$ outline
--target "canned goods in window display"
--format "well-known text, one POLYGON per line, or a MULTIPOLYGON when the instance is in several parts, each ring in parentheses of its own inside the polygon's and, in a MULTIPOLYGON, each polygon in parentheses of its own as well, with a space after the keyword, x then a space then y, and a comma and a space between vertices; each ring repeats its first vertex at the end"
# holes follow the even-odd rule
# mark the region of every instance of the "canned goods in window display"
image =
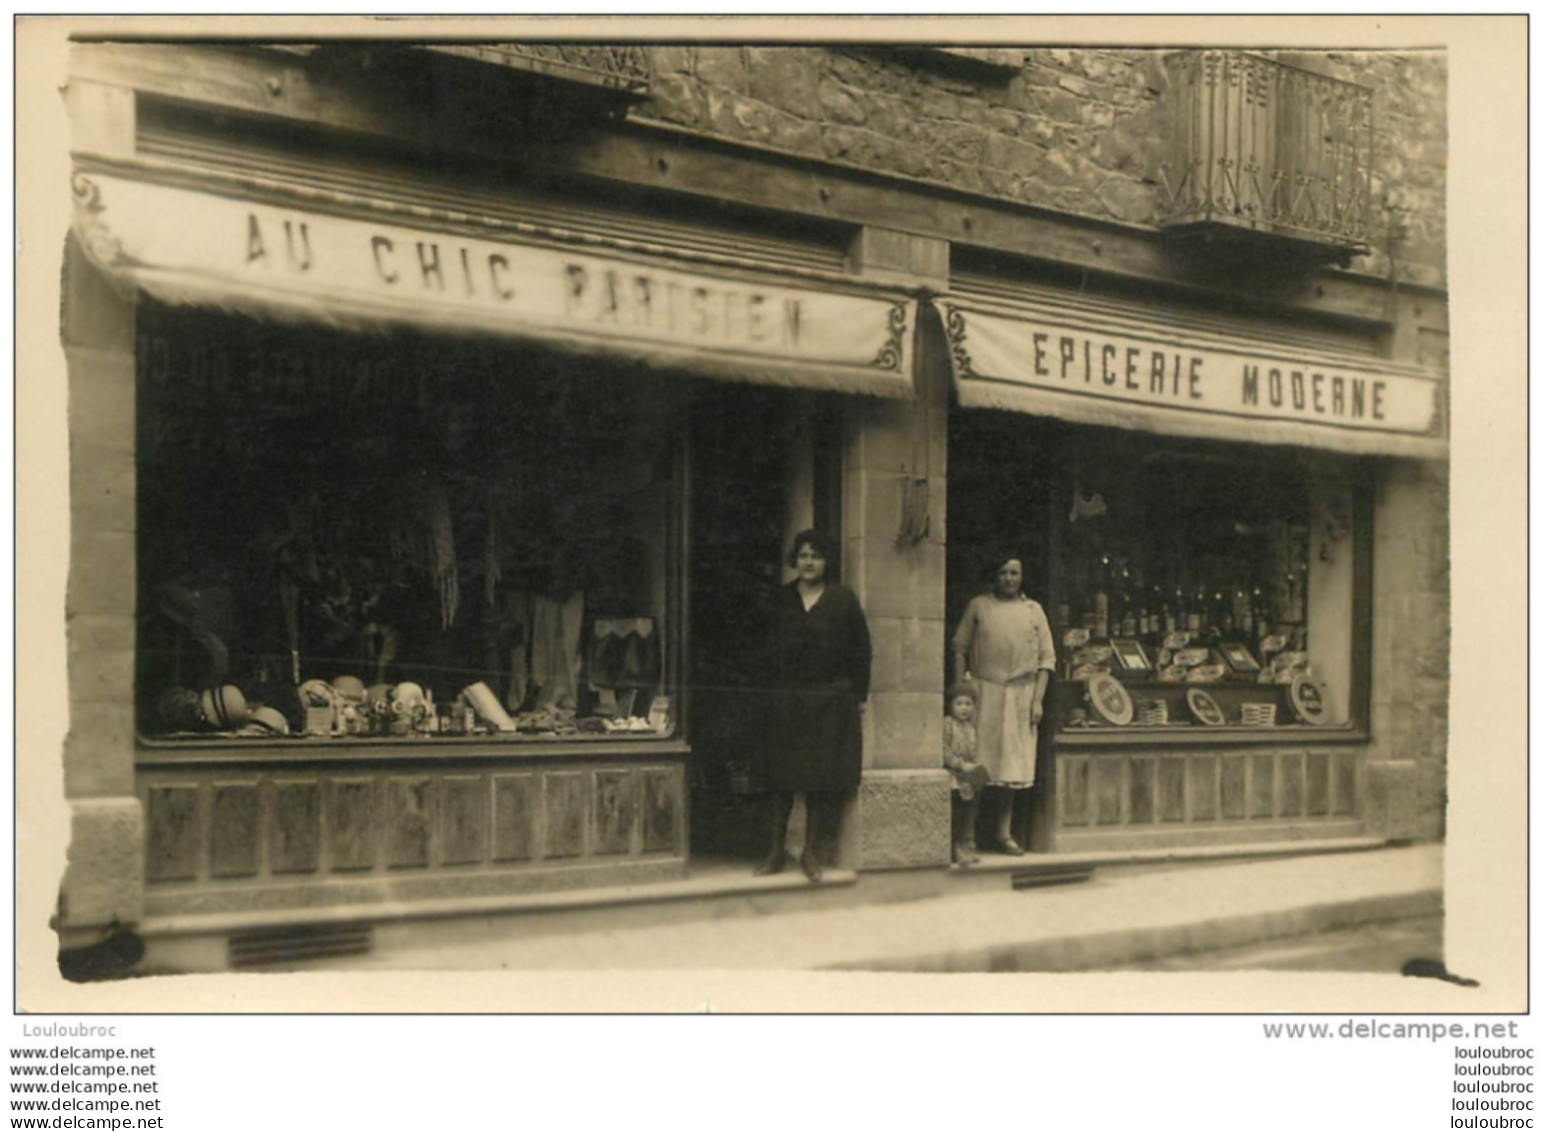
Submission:
POLYGON ((1096 674, 1088 680, 1087 692, 1089 701, 1095 715, 1107 723, 1120 726, 1128 725, 1134 717, 1135 710, 1133 701, 1123 686, 1109 674, 1096 674))
POLYGON ((1329 715, 1328 689, 1322 680, 1308 675, 1299 675, 1292 681, 1289 696, 1293 712, 1300 721, 1312 725, 1320 725, 1328 721, 1329 715))
POLYGON ((1198 721, 1207 726, 1221 726, 1227 724, 1225 713, 1215 699, 1206 692, 1198 688, 1189 688, 1185 696, 1186 702, 1191 712, 1198 721))

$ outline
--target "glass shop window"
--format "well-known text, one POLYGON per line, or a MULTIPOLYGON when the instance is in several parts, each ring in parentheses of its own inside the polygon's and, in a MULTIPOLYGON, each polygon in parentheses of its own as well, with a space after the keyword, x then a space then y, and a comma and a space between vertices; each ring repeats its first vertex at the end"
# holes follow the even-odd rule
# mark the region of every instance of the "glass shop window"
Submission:
POLYGON ((306 741, 644 739, 673 731, 672 693, 678 481, 671 384, 647 371, 488 340, 282 325, 145 304, 139 333, 137 710, 140 734, 157 740, 290 739, 306 741))
POLYGON ((1061 676, 1086 694, 1068 697, 1062 732, 1118 726, 1279 728, 1344 725, 1350 722, 1353 644, 1363 612, 1355 602, 1354 477, 1350 462, 1283 449, 1250 449, 1130 437, 1105 445, 1085 435, 1068 443, 1069 490, 1065 494, 1052 620, 1060 644, 1061 676))

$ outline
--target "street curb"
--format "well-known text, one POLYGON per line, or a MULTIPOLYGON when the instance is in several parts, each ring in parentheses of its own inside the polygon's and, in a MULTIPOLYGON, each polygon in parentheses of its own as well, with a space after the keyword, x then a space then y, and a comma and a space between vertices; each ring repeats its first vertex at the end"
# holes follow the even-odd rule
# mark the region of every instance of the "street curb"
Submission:
POLYGON ((1099 970, 1174 956, 1229 948, 1388 921, 1441 915, 1443 903, 1441 890, 1433 890, 1357 899, 1232 917, 1212 918, 1167 926, 1119 929, 1103 932, 896 957, 821 967, 828 970, 937 973, 958 972, 1077 972, 1099 970))

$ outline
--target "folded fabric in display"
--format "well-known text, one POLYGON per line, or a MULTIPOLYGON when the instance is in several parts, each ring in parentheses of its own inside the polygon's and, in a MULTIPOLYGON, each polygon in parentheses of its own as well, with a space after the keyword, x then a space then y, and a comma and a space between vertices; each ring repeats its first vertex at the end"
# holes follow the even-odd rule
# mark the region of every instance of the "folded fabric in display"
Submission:
POLYGON ((660 664, 658 640, 654 618, 641 616, 618 618, 596 618, 592 631, 588 661, 590 683, 595 689, 640 688, 655 686, 659 678, 660 664))
POLYGON ((486 683, 478 682, 465 688, 462 694, 480 716, 495 726, 500 732, 513 733, 516 729, 516 724, 499 703, 497 697, 486 683))

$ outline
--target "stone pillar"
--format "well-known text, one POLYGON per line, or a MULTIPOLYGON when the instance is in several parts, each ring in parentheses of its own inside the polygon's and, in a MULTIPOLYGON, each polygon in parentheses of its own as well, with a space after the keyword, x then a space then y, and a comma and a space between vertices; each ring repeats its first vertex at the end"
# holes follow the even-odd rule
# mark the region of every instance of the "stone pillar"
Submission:
MULTIPOLYGON (((848 820, 844 858, 867 870, 948 865, 950 845, 950 779, 941 766, 945 646, 945 525, 948 382, 946 357, 933 337, 919 334, 917 398, 914 402, 872 398, 854 401, 849 411, 844 470, 844 577, 862 599, 874 645, 873 682, 865 720, 864 774, 854 820, 848 820)), ((945 260, 936 243, 868 230, 858 248, 866 275, 908 267, 914 272, 945 260)))
POLYGON ((1373 742, 1367 771, 1368 831, 1396 838, 1440 838, 1445 828, 1450 628, 1448 517, 1448 475, 1445 465, 1391 460, 1379 468, 1374 515, 1371 722, 1373 742))
POLYGON ((63 276, 62 334, 68 370, 71 542, 66 607, 70 725, 64 748, 65 793, 71 809, 71 836, 57 924, 63 948, 95 943, 115 924, 128 927, 141 919, 143 899, 143 817, 134 786, 135 525, 135 300, 112 287, 72 238, 67 245, 63 276))

